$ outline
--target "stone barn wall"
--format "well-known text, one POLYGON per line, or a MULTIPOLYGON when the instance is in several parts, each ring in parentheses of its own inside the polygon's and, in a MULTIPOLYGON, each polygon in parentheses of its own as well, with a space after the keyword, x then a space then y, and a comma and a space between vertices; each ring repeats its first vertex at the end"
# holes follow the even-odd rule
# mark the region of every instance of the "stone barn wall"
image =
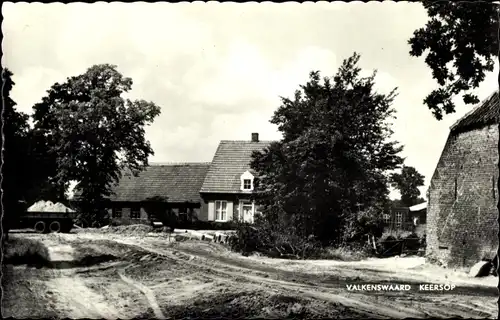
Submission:
POLYGON ((498 194, 497 180, 498 176, 498 123, 478 129, 450 135, 444 149, 431 181, 429 191, 427 225, 427 255, 428 259, 441 262, 450 267, 469 267, 483 258, 493 258, 497 250, 498 244, 498 212, 497 208, 498 194))

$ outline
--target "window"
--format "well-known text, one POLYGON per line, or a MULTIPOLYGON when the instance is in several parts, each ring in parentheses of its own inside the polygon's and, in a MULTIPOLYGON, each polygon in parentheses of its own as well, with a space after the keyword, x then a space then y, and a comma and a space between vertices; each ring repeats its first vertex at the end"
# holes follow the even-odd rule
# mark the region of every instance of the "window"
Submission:
POLYGON ((252 191, 253 189, 254 176, 248 171, 245 171, 240 177, 241 183, 241 187, 239 188, 243 191, 252 191))
POLYGON ((383 216, 383 220, 385 224, 389 224, 391 219, 391 216, 388 214, 384 214, 383 216))
POLYGON ((133 219, 139 219, 140 217, 140 209, 138 208, 133 208, 131 209, 130 218, 133 219))
POLYGON ((242 214, 240 219, 244 221, 244 222, 248 222, 252 223, 253 221, 254 211, 254 207, 253 203, 249 202, 242 202, 242 214))
POLYGON ((227 201, 215 201, 215 220, 218 221, 226 221, 227 219, 227 201))
POLYGON ((251 180, 249 179, 244 179, 243 182, 243 189, 246 190, 251 190, 252 188, 251 180))
POLYGON ((112 211, 112 218, 122 218, 122 209, 120 208, 113 208, 112 211))
POLYGON ((396 223, 399 228, 402 224, 402 214, 401 212, 397 212, 396 215, 396 223))
POLYGON ((187 215, 188 217, 187 208, 183 207, 185 208, 179 208, 178 214, 179 218, 179 220, 184 222, 187 221, 187 215))

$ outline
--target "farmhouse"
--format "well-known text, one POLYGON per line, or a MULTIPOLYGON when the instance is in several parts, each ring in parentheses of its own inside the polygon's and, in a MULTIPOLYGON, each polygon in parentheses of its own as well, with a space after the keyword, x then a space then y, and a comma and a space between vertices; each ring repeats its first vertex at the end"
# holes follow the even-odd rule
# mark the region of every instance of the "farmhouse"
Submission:
POLYGON ((390 231, 412 231, 416 233, 421 236, 425 234, 427 204, 428 203, 424 202, 411 207, 395 207, 390 209, 388 213, 385 213, 383 217, 385 228, 385 230, 390 231))
POLYGON ((254 189, 254 182, 255 174, 250 167, 252 151, 261 150, 270 144, 270 141, 259 141, 259 137, 258 133, 252 133, 252 139, 249 141, 230 141, 224 140, 220 142, 209 168, 205 179, 200 190, 200 193, 203 200, 202 207, 201 220, 221 222, 226 222, 233 219, 237 219, 248 222, 254 222, 254 214, 258 211, 255 202, 251 200, 251 196, 254 189))
POLYGON ((498 212, 497 208, 498 194, 497 182, 498 178, 499 116, 499 96, 497 91, 489 97, 451 127, 450 133, 432 178, 428 195, 427 236, 427 255, 430 260, 440 262, 451 267, 468 267, 484 258, 493 258, 497 250, 498 244, 498 212))
POLYGON ((209 163, 178 163, 180 164, 156 165, 150 165, 136 177, 128 173, 123 175, 120 181, 113 189, 114 194, 110 198, 111 206, 108 210, 113 224, 125 224, 148 223, 152 215, 160 220, 163 215, 174 214, 179 218, 180 222, 197 220, 200 213, 201 201, 199 191, 209 167, 209 163))

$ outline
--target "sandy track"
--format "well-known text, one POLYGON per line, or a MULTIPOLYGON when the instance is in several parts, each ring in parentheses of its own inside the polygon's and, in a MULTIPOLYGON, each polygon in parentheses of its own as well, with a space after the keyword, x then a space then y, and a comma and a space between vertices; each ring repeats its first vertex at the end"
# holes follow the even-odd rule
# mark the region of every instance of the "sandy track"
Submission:
POLYGON ((71 319, 81 319, 85 318, 94 319, 115 319, 124 318, 109 302, 105 300, 103 296, 87 287, 83 281, 77 277, 71 276, 72 277, 65 276, 63 277, 59 277, 48 281, 47 286, 51 291, 55 293, 55 297, 58 305, 57 308, 66 312, 65 316, 71 319))
POLYGON ((126 277, 123 273, 119 272, 119 275, 122 280, 128 284, 140 290, 144 294, 148 301, 154 312, 154 314, 157 319, 164 319, 166 318, 158 304, 153 291, 139 282, 135 281, 130 278, 126 277))
POLYGON ((63 270, 47 270, 50 275, 44 283, 47 291, 52 293, 53 307, 61 317, 78 318, 104 318, 109 319, 139 317, 162 318, 187 316, 209 318, 230 309, 226 317, 237 317, 252 312, 261 317, 285 317, 296 308, 308 309, 307 318, 360 318, 426 318, 430 317, 447 318, 452 316, 475 318, 497 318, 497 292, 492 292, 492 286, 469 279, 452 278, 464 285, 473 283, 475 287, 464 288, 454 294, 428 294, 416 292, 388 292, 382 293, 350 292, 345 289, 345 283, 373 283, 390 279, 393 283, 428 282, 439 279, 433 271, 415 269, 419 262, 415 260, 401 260, 397 270, 389 268, 380 261, 356 262, 329 262, 285 261, 254 257, 243 257, 230 252, 220 245, 194 241, 171 243, 160 237, 133 237, 121 235, 95 235, 82 233, 59 235, 27 235, 36 238, 48 245, 52 259, 64 261, 75 258, 82 249, 93 254, 115 254, 121 261, 63 270), (404 264, 409 261, 413 265, 406 270, 404 264), (279 301, 271 305, 264 305, 273 299, 279 301))
MULTIPOLYGON (((355 294, 347 292, 344 287, 338 284, 345 282, 356 283, 385 281, 388 275, 392 276, 393 283, 404 283, 410 279, 415 283, 427 283, 431 280, 439 280, 438 276, 431 277, 426 273, 419 273, 415 271, 407 271, 398 276, 394 270, 384 270, 382 266, 370 267, 366 265, 359 269, 353 268, 357 263, 345 264, 341 267, 333 268, 335 279, 329 283, 315 281, 313 274, 306 274, 302 272, 280 272, 269 267, 260 265, 242 257, 238 258, 231 254, 224 254, 224 250, 218 245, 197 244, 183 244, 171 246, 163 246, 152 241, 148 244, 144 243, 138 244, 141 248, 160 254, 164 254, 174 259, 180 259, 185 266, 204 269, 207 275, 219 276, 256 283, 262 286, 274 287, 278 286, 287 291, 291 290, 300 295, 342 304, 372 317, 388 318, 398 318, 413 317, 417 318, 436 317, 447 317, 496 318, 498 312, 496 288, 491 286, 481 287, 481 280, 475 282, 476 286, 470 286, 474 279, 463 280, 456 276, 457 285, 463 285, 463 289, 455 294, 427 294, 411 292, 377 294, 355 294), (283 279, 278 280, 270 278, 277 275, 283 279), (203 247, 212 247, 211 250, 203 247)), ((452 281, 441 279, 440 283, 449 283, 452 281)))

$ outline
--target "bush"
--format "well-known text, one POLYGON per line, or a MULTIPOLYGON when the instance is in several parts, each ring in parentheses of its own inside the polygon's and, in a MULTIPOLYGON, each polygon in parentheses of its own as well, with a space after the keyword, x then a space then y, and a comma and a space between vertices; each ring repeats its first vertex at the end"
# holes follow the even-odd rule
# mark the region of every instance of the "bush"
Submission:
POLYGON ((267 248, 265 248, 264 241, 260 239, 258 230, 254 227, 250 225, 245 223, 237 224, 236 230, 236 234, 230 241, 231 248, 235 251, 240 252, 244 254, 249 254, 255 252, 265 252, 267 248))
POLYGON ((360 248, 355 248, 347 246, 342 246, 337 248, 330 247, 322 249, 318 257, 320 259, 324 259, 346 261, 357 261, 362 260, 372 255, 372 249, 364 247, 360 248))
POLYGON ((257 219, 255 224, 251 225, 247 223, 239 222, 234 222, 236 233, 230 243, 232 249, 245 255, 250 254, 254 252, 258 252, 271 257, 289 258, 296 259, 314 257, 319 255, 321 251, 321 245, 311 236, 306 238, 298 235, 292 227, 284 227, 280 230, 279 225, 273 225, 263 219, 257 219))
POLYGON ((177 229, 181 229, 204 230, 234 230, 237 228, 236 227, 235 223, 231 221, 227 222, 222 222, 206 221, 196 220, 194 221, 178 222, 176 226, 177 229))
POLYGON ((343 240, 344 244, 348 244, 357 243, 361 244, 365 242, 368 236, 373 236, 378 237, 382 235, 383 229, 383 225, 380 212, 373 208, 370 208, 351 216, 347 219, 343 234, 343 240))
POLYGON ((38 267, 45 266, 49 264, 49 253, 47 247, 43 243, 31 239, 12 237, 11 235, 9 239, 5 244, 4 261, 5 264, 16 264, 14 265, 23 264, 34 265, 38 267))

